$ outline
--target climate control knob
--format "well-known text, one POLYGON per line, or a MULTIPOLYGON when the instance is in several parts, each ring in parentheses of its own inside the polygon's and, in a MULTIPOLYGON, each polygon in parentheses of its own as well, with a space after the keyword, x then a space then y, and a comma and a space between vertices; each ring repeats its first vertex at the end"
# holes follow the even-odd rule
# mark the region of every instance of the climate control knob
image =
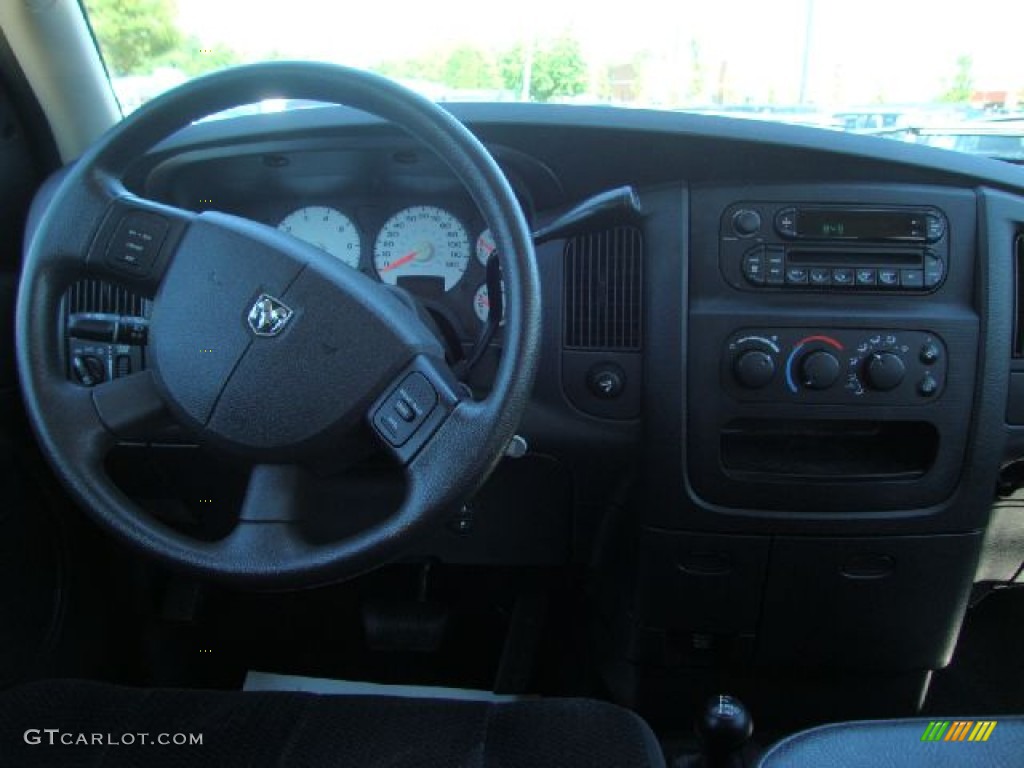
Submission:
POLYGON ((898 355, 888 352, 874 352, 868 358, 865 365, 865 383, 872 389, 878 391, 891 391, 900 385, 904 379, 906 372, 906 367, 903 361, 898 355))
POLYGON ((748 350, 739 356, 734 363, 734 373, 739 383, 744 387, 750 389, 758 389, 767 385, 774 378, 775 366, 773 358, 766 352, 759 350, 748 350))
POLYGON ((801 384, 808 389, 817 390, 825 390, 834 385, 839 378, 841 370, 840 360, 833 354, 825 350, 817 350, 809 353, 801 361, 799 367, 801 384))

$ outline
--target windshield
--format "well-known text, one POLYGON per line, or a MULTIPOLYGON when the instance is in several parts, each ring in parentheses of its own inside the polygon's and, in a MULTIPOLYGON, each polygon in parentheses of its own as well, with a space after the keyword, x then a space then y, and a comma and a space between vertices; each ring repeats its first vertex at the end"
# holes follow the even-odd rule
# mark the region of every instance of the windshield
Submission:
MULTIPOLYGON (((589 0, 519 0, 506 7, 467 0, 351 4, 330 0, 290 0, 280 3, 242 3, 237 0, 83 0, 124 113, 159 93, 199 74, 236 64, 272 59, 305 59, 335 62, 385 74, 437 101, 529 101, 688 111, 797 123, 829 129, 868 133, 1013 160, 1024 160, 1024 76, 1019 41, 1024 5, 1000 0, 940 4, 915 0, 789 0, 667 4, 662 0, 636 0, 606 8, 589 0)), ((256 108, 279 109, 302 105, 272 101, 256 108)))

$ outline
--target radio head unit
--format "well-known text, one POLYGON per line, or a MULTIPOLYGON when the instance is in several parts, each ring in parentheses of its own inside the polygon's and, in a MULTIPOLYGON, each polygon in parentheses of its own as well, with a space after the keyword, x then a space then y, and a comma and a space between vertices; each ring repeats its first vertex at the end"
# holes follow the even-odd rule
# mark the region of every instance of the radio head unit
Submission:
POLYGON ((740 289, 837 290, 920 293, 933 291, 943 282, 948 266, 948 239, 946 217, 933 207, 886 207, 806 205, 750 202, 733 204, 722 215, 720 230, 720 260, 723 273, 729 282, 740 289))

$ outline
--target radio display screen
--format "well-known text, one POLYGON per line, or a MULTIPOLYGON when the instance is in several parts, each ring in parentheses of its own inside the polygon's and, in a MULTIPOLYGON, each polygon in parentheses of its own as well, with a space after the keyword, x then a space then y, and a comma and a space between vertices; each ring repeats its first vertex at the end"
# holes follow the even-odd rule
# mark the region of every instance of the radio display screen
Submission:
POLYGON ((903 240, 923 240, 925 236, 925 217, 919 212, 852 210, 800 209, 796 211, 796 233, 798 237, 828 239, 903 240))

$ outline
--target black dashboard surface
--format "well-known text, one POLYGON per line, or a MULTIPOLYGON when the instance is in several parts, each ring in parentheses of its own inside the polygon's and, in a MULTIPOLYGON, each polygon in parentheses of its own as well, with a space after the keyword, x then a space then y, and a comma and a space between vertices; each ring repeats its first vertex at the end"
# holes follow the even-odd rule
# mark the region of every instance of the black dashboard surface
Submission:
MULTIPOLYGON (((658 476, 646 483, 653 496, 645 517, 667 527, 719 527, 721 515, 702 516, 713 505, 737 511, 804 509, 797 523, 779 514, 768 529, 793 525, 801 531, 830 529, 833 507, 845 509, 844 530, 945 528, 961 530, 984 525, 983 505, 971 504, 971 513, 919 514, 951 500, 981 472, 974 494, 992 486, 1003 455, 996 436, 1009 435, 994 403, 1006 403, 1010 361, 1012 244, 986 248, 992 237, 1011 238, 1022 214, 1013 212, 1024 178, 1017 166, 885 140, 754 121, 641 111, 525 105, 450 105, 450 109, 484 140, 509 177, 532 224, 537 227, 591 194, 628 183, 638 190, 642 204, 643 290, 628 311, 639 312, 644 344, 634 349, 569 344, 569 322, 582 311, 573 304, 566 259, 570 243, 558 241, 538 248, 545 300, 545 364, 524 429, 538 447, 581 467, 576 491, 582 500, 608 498, 610 475, 588 470, 606 463, 621 467, 640 445, 650 456, 637 471, 658 476), (950 220, 940 248, 953 249, 941 287, 927 294, 820 291, 750 291, 718 252, 723 216, 743 201, 901 208, 931 206, 950 220), (862 328, 867 339, 897 331, 938 333, 940 342, 952 347, 941 394, 926 404, 874 398, 868 407, 803 399, 745 401, 730 378, 726 343, 737 331, 760 328, 862 328), (737 444, 735 425, 751 423, 767 406, 779 406, 770 420, 754 425, 770 432, 780 423, 887 425, 874 439, 935 440, 935 457, 924 447, 920 475, 837 485, 808 467, 811 490, 795 498, 779 478, 756 483, 758 443, 737 444), (727 440, 754 462, 745 478, 721 471, 720 441, 727 440), (594 370, 605 363, 626 383, 616 399, 594 395, 594 370)), ((360 270, 381 278, 373 256, 385 219, 409 206, 434 206, 454 214, 473 248, 486 225, 446 168, 390 126, 343 107, 325 107, 199 123, 166 141, 139 162, 128 182, 148 196, 194 210, 219 209, 275 226, 291 212, 309 205, 335 207, 353 221, 361 241, 360 270)), ((466 344, 482 322, 476 314, 484 269, 471 254, 463 275, 445 290, 435 281, 404 284, 447 320, 466 344)), ((867 434, 851 427, 850 449, 870 453, 875 479, 886 479, 867 434)), ((616 273, 601 274, 587 288, 605 290, 616 273)), ((608 295, 585 308, 599 313, 608 295)))
MULTIPOLYGON (((525 458, 504 462, 486 485, 419 554, 456 562, 528 565, 582 563, 596 568, 602 603, 614 629, 613 654, 632 666, 613 683, 622 699, 638 701, 666 684, 642 670, 730 665, 915 670, 906 693, 914 701, 928 680, 917 673, 948 663, 976 572, 1002 466, 1024 455, 1024 350, 1019 301, 1024 227, 1024 168, 882 139, 752 121, 641 111, 509 104, 448 106, 489 148, 509 178, 533 228, 542 227, 592 194, 629 184, 638 195, 643 215, 588 229, 537 247, 544 317, 540 371, 520 432, 530 446, 525 458), (798 238, 787 217, 804 213, 820 230, 798 238)), ((468 344, 480 326, 474 300, 485 271, 471 249, 487 225, 445 168, 389 125, 344 108, 328 107, 196 123, 138 160, 126 183, 135 193, 193 210, 219 209, 276 227, 297 209, 328 206, 346 215, 358 233, 358 269, 381 278, 374 252, 390 217, 412 206, 446 210, 466 232, 465 272, 449 282, 398 282, 454 328, 459 344, 468 344)), ((488 388, 486 364, 469 384, 479 392, 488 388)), ((486 359, 500 355, 500 332, 486 359)))

